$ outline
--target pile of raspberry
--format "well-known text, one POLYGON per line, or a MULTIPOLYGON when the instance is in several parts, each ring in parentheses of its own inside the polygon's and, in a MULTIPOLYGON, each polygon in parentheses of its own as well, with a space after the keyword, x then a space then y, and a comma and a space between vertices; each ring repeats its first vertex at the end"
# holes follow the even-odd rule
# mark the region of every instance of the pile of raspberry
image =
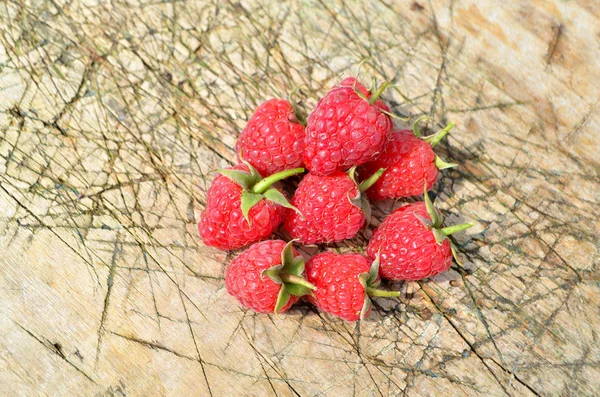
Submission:
POLYGON ((306 121, 288 100, 270 99, 259 106, 240 135, 236 147, 239 165, 219 170, 207 193, 206 204, 197 227, 204 244, 224 250, 235 250, 249 246, 225 268, 226 290, 244 306, 258 312, 278 314, 287 310, 303 296, 319 309, 349 321, 363 320, 371 311, 371 297, 398 297, 400 292, 378 289, 381 280, 417 280, 432 277, 451 268, 453 255, 457 261, 455 248, 447 236, 473 225, 469 223, 444 227, 442 214, 434 207, 427 193, 438 179, 439 170, 455 166, 440 159, 432 148, 454 127, 452 123, 433 135, 421 136, 418 119, 411 130, 395 130, 389 108, 380 98, 388 83, 368 90, 352 76, 340 82, 320 99, 306 121), (307 262, 292 244, 319 245, 331 244, 355 237, 370 221, 370 200, 399 199, 422 194, 425 201, 405 205, 390 213, 373 233, 364 253, 339 253, 328 251, 312 256, 307 262), (302 177, 290 200, 281 186, 282 180, 295 175, 302 177), (269 239, 282 224, 289 242, 278 239, 269 239))

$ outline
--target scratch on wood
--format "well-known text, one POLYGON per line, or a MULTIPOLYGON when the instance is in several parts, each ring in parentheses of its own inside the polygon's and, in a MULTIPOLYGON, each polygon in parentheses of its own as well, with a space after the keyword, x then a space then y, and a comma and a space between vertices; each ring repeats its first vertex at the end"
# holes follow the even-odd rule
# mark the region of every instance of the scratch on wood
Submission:
POLYGON ((16 325, 48 350, 55 355, 59 357, 87 379, 93 383, 97 384, 95 380, 72 362, 65 356, 59 343, 53 343, 47 339, 42 336, 36 336, 35 334, 24 327, 19 323, 13 320, 16 325))
POLYGON ((598 106, 598 100, 591 105, 578 122, 574 125, 572 129, 567 135, 564 139, 566 143, 571 143, 573 139, 581 130, 586 124, 590 118, 595 112, 598 106))
POLYGON ((413 11, 422 11, 426 8, 425 7, 416 1, 415 1, 411 4, 410 9, 413 11))
POLYGON ((548 45, 546 55, 545 54, 546 65, 550 65, 556 52, 558 46, 563 34, 565 28, 564 24, 560 23, 552 26, 552 31, 553 35, 548 45))
POLYGON ((95 364, 97 366, 101 352, 102 340, 105 330, 111 294, 114 282, 114 277, 116 273, 118 256, 121 249, 119 245, 120 232, 117 232, 116 234, 111 262, 107 278, 107 291, 105 295, 103 309, 101 316, 100 324, 98 330, 95 364))

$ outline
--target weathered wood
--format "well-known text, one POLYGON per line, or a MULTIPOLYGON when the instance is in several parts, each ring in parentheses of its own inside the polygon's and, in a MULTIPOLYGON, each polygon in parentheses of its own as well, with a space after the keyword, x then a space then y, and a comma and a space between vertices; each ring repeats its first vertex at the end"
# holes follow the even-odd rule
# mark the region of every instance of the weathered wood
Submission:
MULTIPOLYGON (((84 1, 20 2, 5 0, 0 7, 0 184, 0 383, 6 395, 175 395, 336 395, 595 395, 600 387, 600 243, 600 147, 599 143, 600 13, 595 1, 536 0, 523 2, 469 1, 295 1, 284 5, 268 1, 226 2, 188 1, 156 2, 84 1), (446 172, 434 190, 448 221, 477 220, 477 226, 455 237, 465 256, 465 269, 456 268, 430 281, 392 284, 404 293, 398 301, 377 299, 371 319, 355 326, 319 313, 305 304, 278 318, 242 310, 223 288, 223 269, 230 256, 201 244, 195 225, 213 169, 233 162, 235 138, 257 103, 304 85, 300 96, 308 110, 341 73, 353 74, 359 61, 370 56, 361 73, 398 84, 384 95, 396 113, 430 114, 438 126, 451 119, 458 124, 441 148, 444 158, 462 162, 460 168, 446 172)), ((393 205, 385 202, 377 208, 371 231, 393 205)), ((345 250, 363 245, 370 232, 340 247, 345 250)))

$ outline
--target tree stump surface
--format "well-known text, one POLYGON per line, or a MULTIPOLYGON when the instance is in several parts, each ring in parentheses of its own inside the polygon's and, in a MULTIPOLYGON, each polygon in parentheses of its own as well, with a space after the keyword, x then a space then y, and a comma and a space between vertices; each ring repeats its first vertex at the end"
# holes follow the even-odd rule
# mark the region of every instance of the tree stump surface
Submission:
MULTIPOLYGON (((408 1, 195 1, 137 2, 85 0, 4 2, 0 7, 0 258, 0 394, 14 396, 476 396, 596 396, 600 387, 600 244, 597 237, 600 230, 600 11, 596 1, 538 0, 502 3, 490 0, 408 1), (260 315, 242 309, 224 288, 223 270, 233 255, 203 246, 195 228, 214 169, 235 163, 235 140, 256 106, 270 97, 282 97, 302 85, 297 97, 307 111, 343 75, 353 75, 364 58, 361 76, 395 83, 383 96, 396 114, 431 115, 433 129, 453 120, 457 125, 438 151, 442 158, 462 164, 456 169, 446 170, 432 192, 448 223, 475 221, 477 226, 454 237, 465 263, 429 281, 387 284, 403 292, 399 300, 376 298, 370 319, 354 325, 320 313, 304 302, 282 316, 260 315)), ((372 226, 355 239, 338 245, 338 250, 362 250, 373 229, 397 203, 376 204, 372 226)))

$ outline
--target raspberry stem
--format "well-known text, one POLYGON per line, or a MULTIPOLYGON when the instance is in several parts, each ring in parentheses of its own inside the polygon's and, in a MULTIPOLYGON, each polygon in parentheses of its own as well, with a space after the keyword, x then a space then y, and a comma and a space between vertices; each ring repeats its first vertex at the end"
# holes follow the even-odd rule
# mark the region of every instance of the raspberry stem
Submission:
POLYGON ((284 283, 287 283, 300 285, 305 287, 311 290, 316 290, 316 286, 315 286, 300 276, 284 273, 283 272, 279 274, 279 276, 284 283))
POLYGON ((382 297, 396 297, 400 296, 400 292, 398 291, 390 291, 382 290, 371 287, 367 287, 366 290, 365 288, 366 292, 369 296, 382 297))
POLYGON ((369 99, 369 104, 372 105, 375 103, 375 102, 387 88, 391 85, 390 83, 386 81, 373 93, 369 99))
POLYGON ((385 171, 387 169, 383 168, 378 169, 373 175, 361 182, 359 186, 358 187, 360 192, 364 192, 377 182, 377 181, 385 171))
POLYGON ((440 229, 440 231, 443 235, 447 236, 451 234, 465 230, 473 226, 474 226, 474 224, 469 222, 470 223, 466 223, 450 226, 440 229))
POLYGON ((452 121, 445 127, 434 135, 429 136, 423 139, 431 145, 431 147, 435 147, 450 131, 455 125, 452 121))
POLYGON ((263 179, 257 183, 251 188, 251 192, 257 194, 262 194, 266 191, 275 183, 281 180, 291 176, 299 174, 304 172, 304 168, 293 168, 295 169, 285 170, 280 172, 269 176, 263 179))

